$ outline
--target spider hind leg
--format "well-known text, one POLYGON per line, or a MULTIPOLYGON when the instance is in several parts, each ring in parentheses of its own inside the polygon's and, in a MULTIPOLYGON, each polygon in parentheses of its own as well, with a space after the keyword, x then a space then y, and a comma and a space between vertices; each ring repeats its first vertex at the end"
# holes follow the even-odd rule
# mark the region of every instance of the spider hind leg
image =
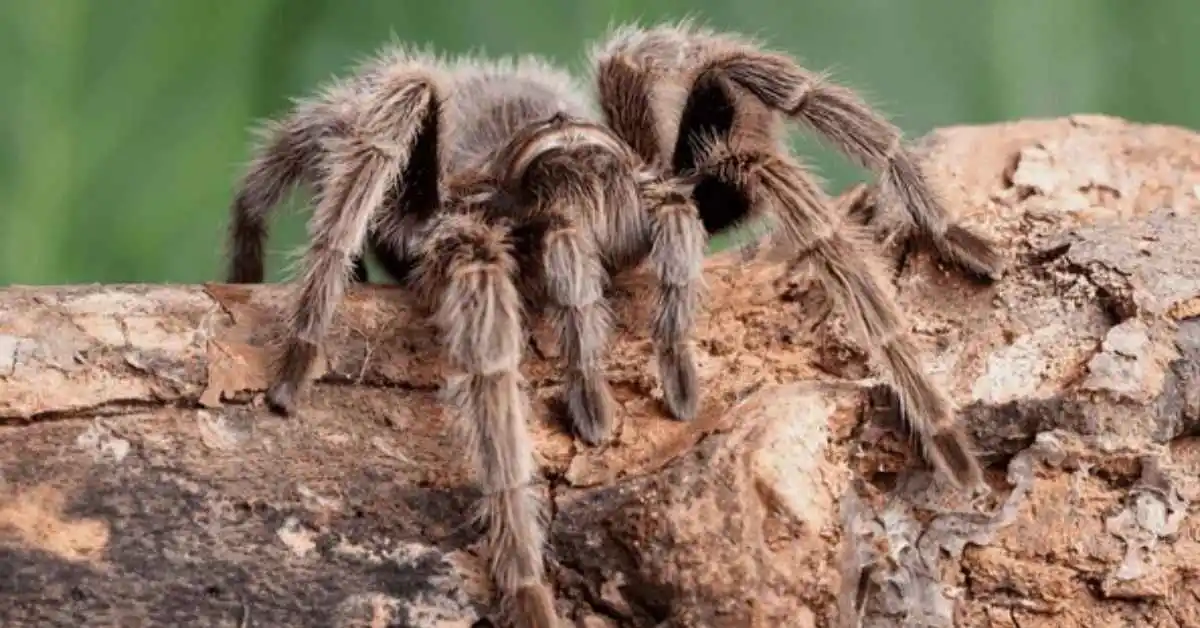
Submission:
POLYGON ((740 187, 758 210, 770 207, 779 231, 800 256, 807 258, 820 282, 839 306, 850 327, 898 395, 906 422, 921 444, 923 454, 942 476, 958 486, 975 486, 983 476, 970 439, 956 419, 954 407, 946 393, 927 376, 906 319, 896 300, 882 260, 872 251, 873 243, 866 233, 832 211, 832 204, 816 179, 790 157, 776 153, 743 150, 713 142, 700 164, 700 171, 740 187))
POLYGON ((958 223, 922 170, 914 154, 905 146, 901 131, 850 88, 831 82, 825 75, 807 70, 788 55, 769 51, 756 44, 732 36, 693 31, 687 35, 704 55, 699 67, 704 73, 716 72, 753 96, 758 103, 791 120, 803 124, 840 152, 881 177, 881 210, 887 212, 895 234, 904 237, 918 236, 942 259, 977 281, 990 282, 1002 275, 1004 262, 994 243, 958 223))
POLYGON ((267 124, 258 132, 266 139, 256 150, 256 154, 240 181, 229 209, 230 216, 226 247, 226 281, 230 283, 262 283, 265 277, 265 258, 264 243, 269 234, 269 214, 282 200, 286 192, 301 180, 305 170, 316 151, 312 138, 315 125, 295 114, 286 120, 267 124))

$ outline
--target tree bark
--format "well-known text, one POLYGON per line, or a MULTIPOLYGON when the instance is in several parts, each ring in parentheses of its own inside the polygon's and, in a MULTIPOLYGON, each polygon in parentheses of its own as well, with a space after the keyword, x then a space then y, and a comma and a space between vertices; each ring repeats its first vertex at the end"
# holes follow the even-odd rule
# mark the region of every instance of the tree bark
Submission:
MULTIPOLYGON (((918 143, 930 177, 964 221, 1002 242, 1011 264, 1003 280, 983 287, 942 269, 923 251, 893 249, 898 289, 932 373, 949 388, 987 463, 991 495, 975 504, 932 481, 853 342, 818 286, 772 262, 723 253, 707 262, 708 305, 696 337, 704 395, 700 417, 690 425, 670 420, 663 409, 649 339, 644 274, 616 287, 619 321, 606 368, 620 404, 616 439, 595 449, 570 439, 562 423, 561 366, 548 330, 537 328, 524 368, 537 411, 532 428, 550 508, 551 572, 562 615, 585 627, 707 626, 1200 626, 1200 240, 1200 136, 1185 130, 1090 116, 938 130, 918 143)), ((292 420, 269 415, 262 401, 272 340, 278 332, 286 287, 213 285, 14 286, 0 291, 0 574, 0 617, 4 626, 483 626, 493 607, 477 529, 469 520, 475 496, 460 445, 436 397, 442 364, 430 327, 397 287, 352 288, 341 305, 320 374, 292 420)))

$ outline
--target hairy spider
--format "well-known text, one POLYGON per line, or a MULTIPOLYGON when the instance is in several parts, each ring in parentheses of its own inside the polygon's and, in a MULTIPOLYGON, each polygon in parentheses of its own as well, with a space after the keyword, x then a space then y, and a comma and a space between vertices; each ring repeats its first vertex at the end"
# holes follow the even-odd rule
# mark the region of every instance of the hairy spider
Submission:
POLYGON ((315 98, 299 102, 287 118, 267 125, 265 143, 251 164, 232 205, 230 283, 262 282, 266 216, 293 183, 307 182, 317 198, 283 351, 266 398, 273 411, 290 414, 350 275, 366 280, 361 254, 365 242, 390 275, 414 290, 437 324, 452 372, 445 381, 445 398, 459 414, 483 490, 482 515, 487 519, 492 572, 507 612, 522 626, 552 626, 556 620, 551 596, 543 581, 541 509, 532 487, 533 457, 526 422, 530 410, 519 368, 526 340, 523 313, 549 314, 556 320, 566 361, 568 407, 575 430, 589 443, 598 443, 611 432, 613 400, 601 365, 611 323, 603 292, 610 273, 643 261, 654 248, 656 266, 666 282, 662 303, 661 327, 685 339, 699 281, 705 234, 690 199, 642 168, 636 154, 601 123, 572 76, 535 57, 493 60, 471 57, 451 60, 395 46, 362 64, 351 78, 334 82, 315 98))
POLYGON ((365 246, 399 283, 411 288, 438 327, 449 366, 444 398, 459 416, 481 489, 491 569, 506 614, 521 626, 553 626, 557 621, 552 595, 544 582, 542 509, 532 487, 533 457, 525 420, 531 411, 520 372, 527 314, 552 316, 566 364, 566 392, 572 428, 591 445, 611 434, 614 402, 601 365, 612 321, 603 291, 613 275, 649 261, 659 287, 652 333, 667 405, 678 420, 694 418, 700 394, 690 340, 703 289, 702 264, 707 239, 757 216, 771 214, 794 252, 808 257, 893 384, 925 452, 936 468, 958 484, 979 480, 980 470, 946 395, 927 378, 869 238, 834 214, 818 183, 785 151, 780 123, 785 117, 803 120, 883 175, 883 206, 904 205, 905 236, 924 235, 942 256, 978 274, 995 275, 1001 266, 989 244, 951 222, 900 141, 900 134, 847 91, 812 76, 788 58, 684 23, 644 29, 623 26, 593 52, 595 99, 567 72, 535 56, 489 60, 476 56, 448 59, 398 45, 390 47, 263 128, 263 140, 231 204, 229 282, 261 283, 268 214, 294 184, 307 184, 316 200, 284 343, 266 399, 275 412, 291 414, 348 280, 366 281, 365 246))

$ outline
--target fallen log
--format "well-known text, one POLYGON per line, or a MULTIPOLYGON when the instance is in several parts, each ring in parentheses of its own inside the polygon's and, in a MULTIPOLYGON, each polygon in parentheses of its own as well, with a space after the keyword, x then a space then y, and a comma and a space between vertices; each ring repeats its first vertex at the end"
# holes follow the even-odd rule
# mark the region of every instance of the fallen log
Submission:
MULTIPOLYGON (((616 440, 597 449, 572 441, 562 425, 561 371, 553 344, 540 329, 524 367, 537 408, 533 429, 550 509, 550 572, 563 616, 584 627, 1200 625, 1200 141, 1184 129, 1078 116, 936 131, 919 143, 931 177, 964 220, 1003 243, 1011 265, 1001 282, 981 287, 944 270, 921 251, 893 250, 898 288, 932 373, 949 388, 987 464, 992 494, 974 504, 932 480, 853 343, 817 287, 771 262, 718 254, 708 262, 709 304, 696 338, 704 391, 702 414, 692 425, 667 419, 653 369, 642 278, 618 287, 619 324, 606 367, 620 405, 616 440)), ((0 291, 0 619, 5 626, 485 626, 493 606, 476 527, 467 519, 474 499, 461 449, 436 398, 441 366, 429 325, 412 312, 402 291, 387 287, 353 288, 341 306, 319 377, 292 420, 269 415, 262 401, 270 339, 277 332, 284 287, 212 285, 13 286, 0 291)))

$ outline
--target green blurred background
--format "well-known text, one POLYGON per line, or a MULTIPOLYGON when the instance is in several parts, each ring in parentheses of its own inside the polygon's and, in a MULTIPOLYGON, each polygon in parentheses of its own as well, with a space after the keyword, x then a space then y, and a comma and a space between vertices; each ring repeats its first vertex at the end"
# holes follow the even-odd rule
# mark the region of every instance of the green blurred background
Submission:
MULTIPOLYGON (((223 227, 232 186, 249 154, 249 125, 282 112, 290 101, 393 37, 430 42, 446 51, 481 49, 490 53, 538 52, 579 69, 587 39, 601 36, 613 21, 675 19, 689 14, 713 26, 753 33, 860 90, 913 137, 939 126, 1098 111, 1137 120, 1200 127, 1200 3, 1195 0, 676 0, 636 1, 495 0, 1 0, 0 11, 0 284, 111 282, 198 282, 220 279, 223 227)), ((283 278, 284 254, 304 241, 302 205, 294 199, 280 216, 269 245, 272 280, 283 278)), ((834 190, 868 176, 808 138, 799 138, 796 147, 807 152, 834 190)))

